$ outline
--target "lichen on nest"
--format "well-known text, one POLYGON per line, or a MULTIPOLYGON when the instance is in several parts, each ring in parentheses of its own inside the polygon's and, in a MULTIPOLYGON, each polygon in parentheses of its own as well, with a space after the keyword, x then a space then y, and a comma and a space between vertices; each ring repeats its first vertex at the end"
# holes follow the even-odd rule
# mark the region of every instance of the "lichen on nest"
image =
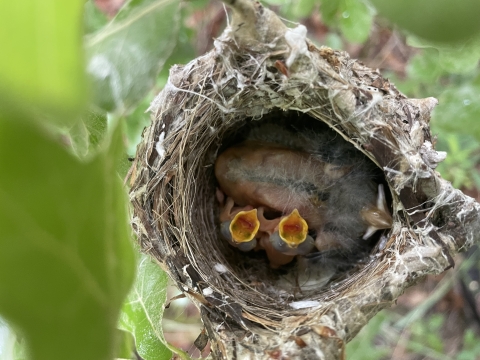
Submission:
POLYGON ((231 25, 216 42, 213 50, 183 66, 173 66, 167 85, 150 106, 154 120, 144 133, 133 169, 133 184, 130 194, 133 207, 133 224, 143 250, 158 260, 183 291, 199 305, 216 357, 229 358, 231 354, 264 354, 279 348, 283 354, 306 354, 307 350, 335 358, 340 342, 350 340, 373 315, 390 304, 410 285, 428 273, 439 273, 453 265, 452 253, 473 244, 479 229, 478 204, 444 181, 434 169, 445 155, 434 150, 428 123, 435 99, 408 99, 377 72, 350 58, 348 54, 323 47, 317 48, 308 41, 302 28, 287 29, 275 15, 257 3, 237 0, 234 4, 236 11, 231 25), (253 123, 271 121, 279 117, 294 124, 305 117, 324 123, 372 161, 384 175, 384 182, 391 197, 393 225, 369 250, 337 277, 328 278, 328 286, 298 289, 299 267, 293 263, 280 270, 271 268, 263 252, 240 252, 220 237, 214 166, 217 155, 253 123), (301 338, 306 345, 300 346, 293 336, 301 338), (248 338, 237 342, 240 333, 248 338))

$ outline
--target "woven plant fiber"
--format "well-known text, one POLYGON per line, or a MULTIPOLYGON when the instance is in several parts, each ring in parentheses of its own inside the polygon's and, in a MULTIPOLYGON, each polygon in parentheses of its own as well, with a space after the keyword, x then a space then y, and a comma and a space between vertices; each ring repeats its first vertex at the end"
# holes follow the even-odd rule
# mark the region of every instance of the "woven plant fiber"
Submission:
POLYGON ((347 53, 313 45, 306 37, 306 29, 302 26, 287 28, 273 12, 250 0, 236 0, 229 4, 233 9, 233 18, 221 37, 216 39, 214 49, 185 65, 172 67, 168 83, 151 105, 152 123, 144 132, 132 172, 131 200, 133 207, 133 226, 143 251, 155 258, 183 292, 199 307, 215 359, 339 359, 344 357, 344 347, 375 314, 392 304, 405 290, 428 274, 438 274, 453 266, 453 255, 478 241, 480 205, 444 180, 434 168, 447 155, 435 150, 429 127, 430 114, 437 102, 434 98, 408 99, 378 72, 349 57, 347 53), (369 159, 382 175, 393 220, 392 228, 376 235, 369 251, 344 272, 323 280, 322 275, 329 273, 324 265, 307 287, 297 283, 302 271, 296 261, 281 269, 270 268, 264 252, 240 252, 220 237, 214 168, 216 157, 243 129, 263 121, 297 122, 306 118, 325 124, 369 159))

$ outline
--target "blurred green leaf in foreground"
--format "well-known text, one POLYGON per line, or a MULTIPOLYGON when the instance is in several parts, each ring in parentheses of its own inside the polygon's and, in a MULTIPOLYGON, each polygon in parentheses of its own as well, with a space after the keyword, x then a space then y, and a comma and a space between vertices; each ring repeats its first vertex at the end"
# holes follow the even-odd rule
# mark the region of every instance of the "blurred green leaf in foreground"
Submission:
POLYGON ((112 355, 114 343, 113 332, 121 305, 133 279, 133 253, 130 241, 124 190, 115 172, 114 157, 118 143, 88 163, 83 163, 73 157, 36 125, 16 114, 9 113, 0 115, 0 227, 0 313, 22 331, 34 359, 104 359, 112 355))
POLYGON ((29 358, 37 360, 87 359, 91 360, 112 358, 117 351, 117 322, 122 304, 134 279, 134 256, 128 222, 126 194, 115 168, 124 151, 120 127, 114 124, 106 134, 102 127, 106 121, 86 122, 73 132, 76 136, 74 143, 66 142, 61 129, 79 127, 78 119, 85 113, 85 77, 83 69, 81 42, 82 2, 46 1, 0 2, 0 21, 3 27, 0 35, 0 47, 7 55, 0 60, 0 164, 0 313, 25 343, 29 358), (97 152, 81 160, 72 153, 87 155, 95 142, 97 152), (104 140, 98 145, 100 135, 104 140))
POLYGON ((88 37, 86 46, 88 57, 88 63, 87 70, 93 82, 94 102, 101 109, 123 115, 132 110, 138 102, 142 100, 153 87, 159 72, 175 46, 179 21, 179 0, 132 0, 127 2, 112 21, 102 28, 88 37))
POLYGON ((456 42, 466 40, 476 36, 480 31, 480 22, 478 18, 480 13, 480 2, 477 0, 464 0, 460 1, 442 0, 371 0, 373 4, 381 14, 402 28, 418 36, 431 41, 444 42, 456 42))
POLYGON ((20 0, 18 1, 0 1, 0 47, 2 55, 0 57, 0 98, 7 97, 23 106, 34 107, 46 113, 53 113, 61 116, 61 122, 74 122, 76 114, 82 110, 86 100, 85 83, 83 72, 83 55, 81 49, 81 31, 82 19, 81 12, 84 1, 80 0, 44 0, 20 0))

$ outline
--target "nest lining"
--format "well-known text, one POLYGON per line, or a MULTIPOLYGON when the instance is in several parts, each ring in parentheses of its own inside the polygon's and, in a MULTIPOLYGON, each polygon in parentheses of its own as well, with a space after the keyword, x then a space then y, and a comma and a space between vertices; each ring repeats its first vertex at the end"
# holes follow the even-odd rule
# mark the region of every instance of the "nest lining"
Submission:
POLYGON ((450 253, 473 244, 478 227, 478 204, 441 179, 434 169, 444 156, 433 149, 428 123, 435 99, 408 99, 377 72, 350 58, 348 54, 323 47, 318 49, 305 39, 308 51, 293 49, 282 36, 287 30, 276 30, 265 34, 263 41, 239 41, 239 34, 232 35, 233 24, 215 44, 214 50, 184 66, 173 66, 168 84, 151 105, 154 119, 138 149, 135 179, 130 195, 134 209, 133 225, 143 249, 159 261, 179 285, 201 308, 204 322, 218 325, 211 338, 223 343, 239 329, 255 334, 257 347, 277 348, 291 344, 290 336, 307 327, 311 343, 326 338, 316 330, 319 324, 333 330, 334 338, 349 340, 376 313, 397 298, 406 287, 429 273, 440 273, 453 264, 450 253), (294 114, 300 112, 325 123, 367 156, 383 170, 392 196, 393 227, 361 262, 320 291, 291 292, 278 285, 283 271, 270 269, 262 253, 241 253, 219 237, 213 165, 225 139, 250 121, 263 121, 284 111, 294 114), (268 329, 279 336, 261 336, 261 328, 268 329), (473 229, 464 226, 471 222, 477 222, 473 229), (287 70, 284 62, 287 57, 291 63, 287 70))

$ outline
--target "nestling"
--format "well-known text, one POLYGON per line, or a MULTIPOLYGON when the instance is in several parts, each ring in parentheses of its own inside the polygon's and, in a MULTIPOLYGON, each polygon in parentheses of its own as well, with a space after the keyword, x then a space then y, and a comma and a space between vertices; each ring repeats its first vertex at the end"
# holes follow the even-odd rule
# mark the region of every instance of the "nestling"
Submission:
MULTIPOLYGON (((243 249, 265 249, 273 268, 291 260, 296 255, 306 255, 315 247, 321 252, 333 249, 344 252, 351 252, 360 246, 360 239, 367 239, 378 230, 392 227, 392 219, 386 204, 383 186, 375 183, 375 167, 364 155, 327 128, 315 129, 305 127, 279 126, 269 122, 252 128, 244 141, 227 149, 219 155, 215 164, 215 172, 221 191, 216 197, 227 195, 221 218, 223 237, 232 238, 238 235, 226 230, 240 221, 234 216, 242 211, 251 212, 240 214, 251 218, 252 229, 256 229, 256 234, 250 234, 247 241, 250 245, 242 245, 243 249), (280 253, 283 259, 276 260, 280 253)), ((240 248, 238 240, 236 246, 240 248)))

